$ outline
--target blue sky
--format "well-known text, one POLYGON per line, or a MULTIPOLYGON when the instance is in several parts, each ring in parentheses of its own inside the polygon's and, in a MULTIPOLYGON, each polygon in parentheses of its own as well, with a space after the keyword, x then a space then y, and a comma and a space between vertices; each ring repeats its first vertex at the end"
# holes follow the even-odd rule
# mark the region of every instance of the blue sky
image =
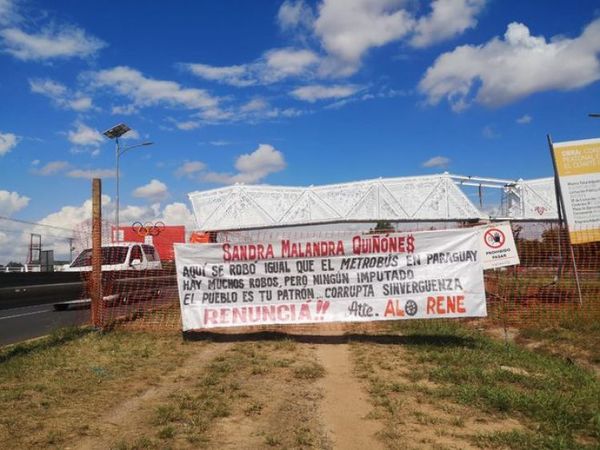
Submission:
POLYGON ((0 0, 0 215, 70 227, 85 218, 89 210, 90 176, 103 176, 106 217, 114 207, 114 146, 99 133, 122 121, 135 130, 123 145, 152 140, 155 145, 131 151, 122 158, 121 199, 123 222, 151 218, 190 223, 187 193, 238 182, 292 185, 306 185, 443 172, 503 178, 534 178, 552 175, 545 135, 550 132, 556 141, 600 136, 600 120, 587 118, 587 113, 600 110, 600 7, 597 1, 401 0, 369 0, 169 2, 102 2, 101 6, 89 2, 17 0, 0 0))

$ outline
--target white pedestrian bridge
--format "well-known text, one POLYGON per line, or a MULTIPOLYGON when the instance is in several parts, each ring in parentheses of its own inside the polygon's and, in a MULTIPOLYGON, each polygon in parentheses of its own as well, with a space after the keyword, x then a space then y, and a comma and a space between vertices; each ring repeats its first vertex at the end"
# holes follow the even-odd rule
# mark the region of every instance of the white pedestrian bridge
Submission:
POLYGON ((437 175, 376 179, 338 184, 302 187, 239 184, 211 190, 194 192, 189 194, 199 230, 213 231, 238 230, 315 224, 386 221, 401 222, 426 222, 484 220, 499 219, 536 221, 557 220, 554 178, 546 178, 531 180, 509 180, 453 175, 445 173, 437 175), (482 189, 500 189, 502 200, 496 215, 492 217, 473 204, 463 190, 465 186, 478 189, 481 196, 482 189))

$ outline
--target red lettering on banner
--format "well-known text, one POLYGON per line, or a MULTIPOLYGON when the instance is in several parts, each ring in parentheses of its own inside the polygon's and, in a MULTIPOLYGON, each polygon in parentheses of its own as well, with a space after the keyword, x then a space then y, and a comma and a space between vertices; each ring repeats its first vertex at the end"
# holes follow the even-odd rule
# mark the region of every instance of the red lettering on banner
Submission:
POLYGON ((210 309, 205 309, 204 319, 204 323, 207 324, 218 324, 218 310, 210 309))
POLYGON ((304 258, 337 256, 341 256, 345 255, 343 240, 333 241, 305 242, 293 242, 289 240, 281 240, 281 257, 286 258, 304 258))
POLYGON ((286 305, 279 305, 277 308, 277 317, 279 321, 288 321, 290 320, 290 316, 289 312, 290 306, 286 305), (286 314, 284 316, 284 313, 288 313, 286 314))
POLYGON ((466 313, 466 309, 464 305, 464 296, 460 295, 456 296, 447 296, 427 297, 427 314, 444 315, 454 313, 466 313))
POLYGON ((236 323, 246 323, 247 321, 247 311, 248 310, 244 309, 241 310, 237 308, 233 310, 233 318, 232 322, 235 324, 236 323))
POLYGON ((403 308, 400 307, 399 300, 397 300, 389 299, 387 303, 386 308, 384 313, 384 317, 393 316, 398 317, 402 317, 404 316, 404 312, 403 308))
POLYGON ((267 244, 266 246, 262 244, 233 245, 226 243, 222 245, 223 255, 223 259, 225 262, 244 261, 254 261, 274 258, 274 256, 272 244, 267 244))
POLYGON ((305 303, 303 303, 300 309, 299 320, 311 320, 311 317, 309 305, 305 303))
POLYGON ((273 322, 271 323, 312 321, 313 319, 322 320, 330 302, 321 301, 320 307, 321 311, 317 311, 316 316, 313 316, 309 303, 304 303, 300 305, 291 304, 252 306, 221 308, 206 308, 204 311, 204 325, 223 325, 254 323, 273 322))
POLYGON ((230 311, 232 310, 225 308, 223 308, 219 310, 219 319, 220 323, 226 323, 230 322, 230 311))
POLYGON ((412 253, 415 251, 414 236, 410 234, 406 236, 393 236, 383 235, 385 236, 375 235, 370 237, 356 236, 352 237, 352 247, 354 255, 367 254, 394 253, 412 253))

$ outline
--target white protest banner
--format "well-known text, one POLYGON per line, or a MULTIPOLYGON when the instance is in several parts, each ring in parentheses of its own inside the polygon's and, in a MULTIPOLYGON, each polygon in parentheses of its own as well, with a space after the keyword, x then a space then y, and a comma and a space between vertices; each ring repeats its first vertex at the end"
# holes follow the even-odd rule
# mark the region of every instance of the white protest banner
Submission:
POLYGON ((565 208, 566 216, 571 242, 575 244, 589 242, 600 241, 600 139, 583 140, 555 143, 552 146, 561 189, 561 194, 565 208))
POLYGON ((284 239, 251 243, 175 244, 177 276, 182 316, 183 330, 253 325, 439 318, 478 317, 487 316, 481 254, 481 229, 467 229, 405 233, 340 235, 336 237, 294 240, 284 239))
POLYGON ((490 269, 521 264, 520 262, 511 226, 509 222, 502 222, 500 223, 492 224, 481 227, 482 254, 483 266, 484 269, 490 269))

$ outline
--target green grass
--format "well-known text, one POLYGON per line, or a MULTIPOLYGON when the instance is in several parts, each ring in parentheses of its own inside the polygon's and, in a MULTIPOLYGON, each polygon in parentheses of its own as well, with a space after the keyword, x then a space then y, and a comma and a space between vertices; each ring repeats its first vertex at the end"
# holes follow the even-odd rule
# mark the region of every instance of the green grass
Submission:
POLYGON ((429 390, 430 395, 441 400, 448 400, 479 409, 485 414, 513 417, 527 425, 529 432, 512 431, 478 436, 474 442, 492 447, 529 448, 598 448, 600 444, 600 383, 594 374, 561 358, 526 350, 516 345, 506 345, 456 323, 442 322, 414 322, 398 326, 403 335, 409 336, 405 348, 408 352, 414 378, 426 379, 435 384, 435 388, 429 390), (462 345, 447 345, 448 338, 461 339, 462 345), (517 369, 504 370, 501 366, 517 369))
POLYGON ((314 361, 310 361, 295 367, 293 371, 295 378, 301 379, 312 380, 323 377, 325 375, 325 371, 324 367, 320 364, 314 361))
POLYGON ((91 328, 87 327, 63 327, 55 330, 49 335, 42 338, 8 346, 4 348, 0 348, 0 364, 18 356, 22 356, 54 348, 70 341, 75 340, 89 333, 95 331, 91 328))
POLYGON ((549 352, 558 353, 564 357, 574 360, 580 358, 594 365, 600 366, 600 313, 595 316, 587 317, 581 320, 575 318, 564 320, 555 325, 546 327, 538 326, 530 326, 519 329, 519 337, 525 340, 541 342, 540 348, 549 352))
POLYGON ((158 379, 162 373, 176 367, 189 353, 191 347, 183 343, 178 335, 169 335, 123 332, 100 333, 89 329, 62 329, 45 338, 5 348, 0 351, 0 448, 64 447, 65 443, 88 435, 93 428, 98 415, 118 403, 136 394, 136 390, 147 388, 148 384, 158 379))
MULTIPOLYGON (((295 343, 263 342, 237 343, 210 361, 193 385, 174 393, 161 405, 155 409, 153 423, 160 427, 158 436, 163 442, 186 446, 191 444, 200 447, 216 442, 219 436, 217 421, 222 418, 243 416, 256 421, 264 414, 267 403, 266 396, 276 383, 300 378, 298 386, 287 386, 281 395, 294 394, 304 384, 324 373, 324 369, 313 361, 306 360, 295 343)), ((275 421, 264 430, 264 443, 269 446, 292 448, 310 448, 323 441, 321 434, 306 417, 297 400, 291 412, 271 413, 264 421, 275 421)), ((257 425, 258 433, 261 427, 257 425)))

